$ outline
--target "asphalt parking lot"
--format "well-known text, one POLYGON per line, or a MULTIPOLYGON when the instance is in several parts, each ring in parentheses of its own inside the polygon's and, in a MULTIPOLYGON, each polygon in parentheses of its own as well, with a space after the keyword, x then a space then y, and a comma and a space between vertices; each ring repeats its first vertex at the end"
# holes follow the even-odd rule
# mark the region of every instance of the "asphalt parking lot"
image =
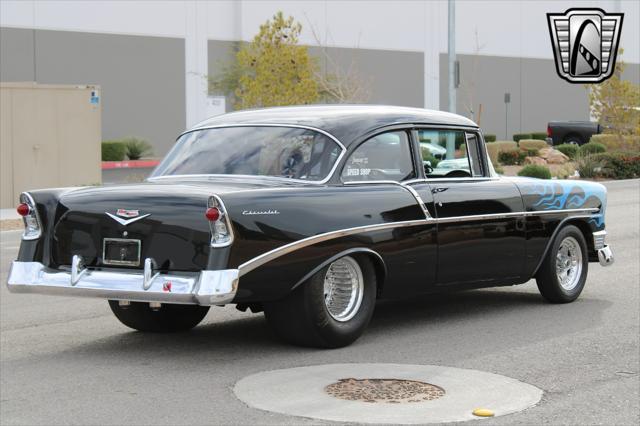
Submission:
POLYGON ((325 422, 260 411, 247 406, 234 396, 232 389, 237 381, 250 374, 273 369, 331 363, 388 363, 427 364, 475 369, 515 378, 545 390, 541 404, 517 414, 483 420, 483 424, 637 424, 640 419, 640 296, 640 180, 607 183, 609 194, 607 217, 608 241, 616 255, 616 263, 607 269, 591 263, 586 288, 578 302, 566 305, 544 304, 533 281, 523 286, 417 298, 407 301, 379 304, 367 333, 351 347, 335 350, 315 350, 287 346, 275 341, 262 315, 237 312, 233 307, 212 308, 204 322, 190 333, 167 335, 147 335, 130 331, 114 318, 105 301, 9 294, 4 285, 10 263, 18 252, 19 232, 4 232, 1 236, 0 423, 5 424, 321 424, 325 422))

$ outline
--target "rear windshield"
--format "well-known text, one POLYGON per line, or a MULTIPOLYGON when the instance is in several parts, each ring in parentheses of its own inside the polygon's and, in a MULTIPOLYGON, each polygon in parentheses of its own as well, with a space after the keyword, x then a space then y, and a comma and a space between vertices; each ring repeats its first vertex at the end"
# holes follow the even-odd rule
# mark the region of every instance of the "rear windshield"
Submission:
POLYGON ((196 130, 181 136, 174 147, 167 155, 150 177, 175 175, 211 174, 218 175, 248 175, 290 178, 313 181, 324 180, 330 173, 341 152, 341 147, 333 140, 324 134, 307 129, 284 127, 248 126, 196 130))

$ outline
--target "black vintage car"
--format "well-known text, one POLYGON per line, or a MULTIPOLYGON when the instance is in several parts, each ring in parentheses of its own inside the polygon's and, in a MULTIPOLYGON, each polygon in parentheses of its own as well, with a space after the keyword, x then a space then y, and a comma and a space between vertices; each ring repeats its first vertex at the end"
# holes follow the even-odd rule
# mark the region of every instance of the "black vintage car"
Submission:
POLYGON ((25 222, 23 241, 7 281, 10 291, 107 298, 116 317, 127 326, 143 331, 179 331, 197 326, 212 305, 236 304, 240 310, 263 311, 276 333, 291 343, 322 347, 338 347, 350 344, 364 332, 378 299, 405 297, 421 293, 521 284, 535 277, 542 296, 551 303, 571 302, 579 296, 585 284, 589 262, 613 263, 611 251, 605 243, 606 188, 589 182, 499 177, 488 160, 481 130, 467 118, 443 112, 384 106, 306 106, 243 111, 212 118, 185 132, 145 183, 114 186, 38 190, 22 193, 18 210, 25 222), (423 155, 433 159, 433 149, 423 149, 425 142, 438 147, 440 165, 423 160, 423 155))

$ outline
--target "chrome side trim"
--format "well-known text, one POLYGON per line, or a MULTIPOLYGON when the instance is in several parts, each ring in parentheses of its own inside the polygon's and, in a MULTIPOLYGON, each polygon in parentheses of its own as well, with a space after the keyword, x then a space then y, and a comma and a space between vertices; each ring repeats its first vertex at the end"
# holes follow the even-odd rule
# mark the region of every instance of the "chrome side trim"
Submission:
POLYGON ((242 264, 238 267, 240 277, 269 262, 275 259, 302 248, 322 242, 350 235, 368 232, 390 229, 416 226, 432 224, 424 218, 419 220, 403 221, 361 226, 328 232, 305 238, 285 245, 272 250, 256 257, 242 264))
MULTIPOLYGON (((332 134, 324 130, 311 126, 291 124, 273 123, 241 123, 239 124, 227 124, 197 127, 186 131, 180 134, 176 140, 188 133, 204 130, 222 128, 245 127, 275 127, 296 128, 310 130, 317 132, 326 136, 335 142, 341 149, 341 153, 335 161, 327 177, 320 181, 316 181, 297 179, 286 179, 289 181, 294 181, 312 184, 326 184, 333 176, 338 166, 343 158, 346 154, 347 150, 346 146, 332 134)), ((149 178, 146 180, 153 180, 163 176, 149 178)), ((231 177, 236 175, 227 175, 231 177)))
POLYGON ((401 186, 408 190, 414 197, 425 215, 425 218, 429 220, 433 218, 432 217, 429 212, 424 201, 416 190, 410 186, 403 184, 401 186))
POLYGON ((9 291, 19 293, 37 293, 70 296, 95 297, 108 299, 154 303, 217 305, 232 302, 237 291, 239 274, 237 269, 211 271, 207 270, 199 273, 182 273, 156 274, 149 278, 139 271, 111 270, 92 270, 85 268, 80 273, 51 269, 38 262, 27 262, 13 261, 7 283, 9 291))
POLYGON ((403 182, 399 182, 391 180, 376 180, 374 181, 355 181, 345 182, 342 184, 352 186, 356 185, 365 184, 389 184, 399 186, 407 190, 413 196, 425 215, 425 219, 433 219, 426 207, 426 205, 417 191, 413 187, 408 186, 408 182, 412 181, 403 182))
MULTIPOLYGON (((513 217, 527 217, 543 215, 585 213, 599 212, 599 208, 588 208, 586 209, 576 209, 554 210, 534 211, 488 214, 474 215, 438 218, 434 220, 438 223, 450 223, 472 221, 491 219, 497 219, 513 217)), ((572 218, 576 216, 569 216, 572 218)))
POLYGON ((482 177, 463 177, 455 178, 451 177, 431 178, 419 178, 413 179, 403 182, 405 184, 422 183, 435 184, 445 182, 452 182, 475 181, 493 181, 502 180, 501 176, 484 176, 482 177))
MULTIPOLYGON (((326 232, 296 241, 287 244, 264 253, 239 265, 239 275, 240 277, 269 262, 297 250, 322 242, 350 235, 388 229, 426 225, 445 223, 473 221, 491 219, 498 219, 512 217, 528 217, 547 214, 578 213, 586 213, 599 211, 599 208, 590 208, 586 209, 571 209, 563 210, 519 212, 477 215, 461 216, 445 218, 428 218, 422 219, 361 226, 326 232)), ((591 218, 587 215, 572 215, 562 220, 580 218, 591 218)))

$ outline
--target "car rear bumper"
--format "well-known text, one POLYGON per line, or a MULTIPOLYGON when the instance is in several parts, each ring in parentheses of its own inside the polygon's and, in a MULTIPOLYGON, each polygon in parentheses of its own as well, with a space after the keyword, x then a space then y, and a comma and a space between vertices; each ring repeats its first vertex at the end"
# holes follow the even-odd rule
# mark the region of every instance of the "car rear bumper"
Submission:
POLYGON ((165 274, 161 273, 152 274, 119 270, 107 270, 73 269, 69 271, 51 269, 38 262, 25 262, 13 261, 7 285, 10 292, 52 294, 66 296, 80 296, 129 301, 202 305, 207 306, 229 303, 234 299, 239 279, 239 271, 235 269, 211 271, 207 270, 197 273, 182 273, 178 272, 165 274))
POLYGON ((603 266, 611 266, 614 262, 614 258, 613 253, 609 245, 605 244, 607 233, 605 230, 600 230, 602 231, 593 232, 593 243, 595 248, 598 255, 598 259, 599 263, 603 266))
POLYGON ((607 245, 602 248, 597 250, 598 254, 598 258, 600 265, 605 266, 609 266, 613 264, 614 262, 614 258, 611 248, 610 250, 610 246, 607 245))

